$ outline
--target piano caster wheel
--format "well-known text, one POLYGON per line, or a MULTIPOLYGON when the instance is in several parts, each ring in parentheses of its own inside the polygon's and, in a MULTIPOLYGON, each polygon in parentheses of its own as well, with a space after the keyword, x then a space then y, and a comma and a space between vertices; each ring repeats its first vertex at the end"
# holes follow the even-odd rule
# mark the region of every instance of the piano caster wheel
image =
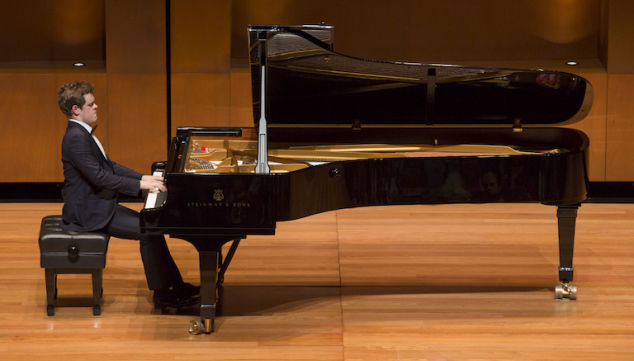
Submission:
POLYGON ((201 319, 195 319, 190 321, 189 329, 189 333, 195 335, 202 333, 204 329, 204 326, 201 319))
POLYGON ((54 312, 55 306, 51 304, 48 304, 47 307, 47 315, 50 316, 54 316, 55 310, 54 312))
POLYGON ((195 319, 190 321, 189 332, 190 334, 197 335, 202 333, 206 333, 208 334, 214 331, 214 319, 195 319))
POLYGON ((555 287, 555 298, 558 299, 564 299, 575 300, 577 297, 577 287, 568 283, 561 283, 555 287))
POLYGON ((93 305, 93 315, 96 316, 100 315, 101 313, 101 306, 97 304, 98 305, 93 305))

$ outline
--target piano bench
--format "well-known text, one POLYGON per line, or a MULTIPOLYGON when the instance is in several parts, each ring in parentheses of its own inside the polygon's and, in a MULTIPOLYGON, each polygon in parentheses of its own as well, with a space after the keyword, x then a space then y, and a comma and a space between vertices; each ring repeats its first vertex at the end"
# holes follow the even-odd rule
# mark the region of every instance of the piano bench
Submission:
POLYGON ((53 316, 57 297, 57 274, 78 274, 85 273, 92 274, 93 315, 101 315, 101 302, 103 293, 102 284, 102 271, 105 266, 107 249, 109 241, 109 235, 97 232, 80 232, 66 231, 61 228, 62 217, 58 215, 50 215, 42 219, 39 237, 41 267, 45 269, 45 277, 47 300, 47 316, 53 316))

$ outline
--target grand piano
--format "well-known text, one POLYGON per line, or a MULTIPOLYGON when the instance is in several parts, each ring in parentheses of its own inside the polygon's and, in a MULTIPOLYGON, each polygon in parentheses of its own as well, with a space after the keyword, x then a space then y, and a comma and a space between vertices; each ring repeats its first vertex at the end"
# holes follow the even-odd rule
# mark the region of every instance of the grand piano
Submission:
POLYGON ((248 27, 252 81, 254 128, 179 128, 170 146, 168 160, 153 164, 153 171, 164 176, 168 192, 149 195, 141 212, 141 227, 144 232, 160 233, 191 242, 199 252, 201 287, 200 318, 190 321, 190 333, 213 332, 217 302, 221 301, 223 278, 240 241, 251 235, 274 235, 277 222, 288 221, 332 210, 365 206, 501 202, 536 202, 557 207, 559 242, 559 282, 555 289, 555 298, 576 299, 576 287, 572 285, 574 233, 577 210, 587 193, 586 160, 589 139, 582 131, 552 126, 575 122, 587 115, 592 101, 592 85, 578 75, 555 71, 489 68, 365 60, 333 52, 333 27, 322 25, 296 26, 252 26, 248 27), (223 244, 229 249, 223 257, 223 244))

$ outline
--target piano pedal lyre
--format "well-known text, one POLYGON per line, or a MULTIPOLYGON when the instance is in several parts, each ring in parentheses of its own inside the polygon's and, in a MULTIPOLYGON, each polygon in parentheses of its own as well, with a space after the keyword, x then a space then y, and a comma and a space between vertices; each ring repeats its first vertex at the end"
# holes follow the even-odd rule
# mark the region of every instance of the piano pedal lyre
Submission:
POLYGON ((555 298, 558 299, 562 299, 575 300, 577 297, 577 287, 568 283, 564 283, 562 282, 555 287, 555 298))

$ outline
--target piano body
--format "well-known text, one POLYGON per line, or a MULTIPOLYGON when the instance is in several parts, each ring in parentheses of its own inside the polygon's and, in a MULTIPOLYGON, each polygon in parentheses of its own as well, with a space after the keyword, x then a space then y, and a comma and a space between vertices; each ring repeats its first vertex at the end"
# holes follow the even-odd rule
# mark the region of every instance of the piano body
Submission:
POLYGON ((576 298, 572 267, 575 221, 579 204, 587 197, 586 154, 589 140, 581 131, 551 126, 577 120, 588 113, 592 98, 592 86, 580 76, 562 72, 371 61, 337 54, 332 49, 332 27, 319 25, 302 26, 249 26, 255 127, 251 128, 180 128, 171 145, 167 162, 157 162, 152 168, 164 175, 168 191, 148 199, 141 213, 141 228, 146 232, 163 233, 192 243, 199 252, 201 285, 200 319, 191 321, 190 333, 213 332, 217 301, 221 300, 224 274, 241 240, 252 234, 274 235, 277 221, 286 221, 341 208, 387 205, 501 202, 536 202, 557 207, 560 264, 556 298, 576 298), (233 242, 223 258, 222 245, 233 242))

